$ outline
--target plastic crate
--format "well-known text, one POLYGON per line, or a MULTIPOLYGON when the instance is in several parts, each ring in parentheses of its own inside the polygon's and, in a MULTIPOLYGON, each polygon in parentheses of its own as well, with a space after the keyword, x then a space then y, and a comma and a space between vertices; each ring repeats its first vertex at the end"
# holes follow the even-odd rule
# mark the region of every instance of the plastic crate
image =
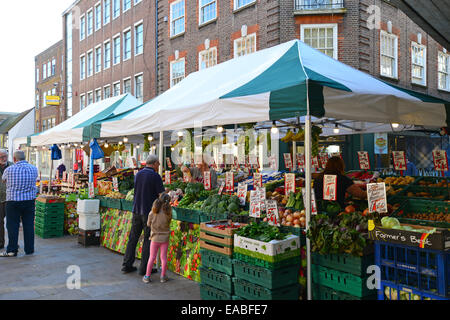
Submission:
POLYGON ((312 277, 313 282, 319 285, 328 287, 338 291, 346 293, 360 298, 376 294, 376 290, 369 290, 366 283, 368 277, 359 277, 352 274, 343 272, 329 268, 324 267, 319 265, 312 265, 311 271, 312 277))
POLYGON ((44 222, 43 222, 40 220, 35 220, 35 227, 46 231, 47 230, 56 230, 63 229, 64 225, 64 220, 52 220, 44 222))
POLYGON ((381 268, 381 280, 391 284, 406 286, 422 292, 438 296, 450 296, 450 251, 441 251, 405 246, 385 242, 375 241, 375 264, 381 268))
POLYGON ((231 276, 224 273, 218 272, 211 269, 208 269, 204 267, 200 267, 200 277, 203 284, 209 285, 213 287, 221 290, 230 294, 233 294, 233 284, 231 276))
POLYGON ((215 288, 211 286, 204 284, 200 284, 200 295, 202 300, 231 300, 231 296, 230 294, 223 291, 215 288))
POLYGON ((64 223, 64 216, 62 215, 52 216, 40 215, 36 215, 35 218, 35 222, 43 225, 48 223, 53 224, 64 223))
POLYGON ((37 201, 36 202, 36 210, 46 211, 49 210, 64 210, 65 204, 64 202, 54 203, 45 203, 37 201))
POLYGON ((294 265, 300 268, 301 262, 301 258, 300 256, 296 256, 292 258, 275 262, 270 262, 240 253, 235 250, 233 253, 234 260, 235 259, 248 263, 252 265, 258 266, 272 270, 283 268, 285 267, 294 265))
POLYGON ((275 256, 268 256, 266 255, 262 256, 265 259, 260 259, 258 253, 253 251, 234 246, 234 252, 237 253, 255 258, 259 260, 264 260, 268 262, 268 263, 275 264, 280 263, 285 260, 290 260, 294 258, 295 257, 300 257, 301 253, 300 248, 282 253, 275 256))
POLYGON ((299 300, 299 295, 298 284, 295 284, 288 286, 272 290, 263 287, 239 278, 234 277, 233 279, 235 291, 235 294, 245 299, 252 300, 299 300))
POLYGON ((59 231, 52 230, 50 231, 46 231, 39 228, 35 228, 35 234, 40 237, 44 239, 52 238, 63 237, 64 235, 64 234, 63 230, 59 231))
POLYGON ((217 271, 222 272, 228 275, 233 275, 233 261, 231 257, 209 250, 201 249, 200 252, 202 264, 203 267, 210 268, 217 271))
POLYGON ((315 284, 313 284, 312 287, 312 292, 313 300, 333 300, 338 301, 347 300, 377 300, 377 295, 375 294, 371 296, 367 296, 362 298, 354 296, 351 295, 346 293, 340 292, 328 287, 315 284))
POLYGON ((411 185, 398 194, 398 196, 403 197, 405 197, 411 199, 426 199, 436 201, 448 200, 449 198, 449 188, 427 187, 420 186, 416 185, 411 185), (415 195, 410 197, 407 194, 411 192, 415 194, 422 192, 430 193, 431 197, 432 198, 419 196, 415 195))
POLYGON ((198 212, 194 210, 183 208, 173 207, 172 214, 173 219, 175 220, 187 222, 189 223, 200 224, 200 216, 198 212))
POLYGON ((450 215, 450 212, 448 212, 450 206, 447 202, 413 199, 408 199, 391 215, 398 218, 400 222, 417 225, 429 226, 446 228, 450 228, 450 223, 441 221, 423 220, 408 218, 403 217, 410 213, 426 214, 435 213, 439 213, 443 212, 445 214, 450 215))
POLYGON ((60 208, 46 208, 48 209, 40 208, 36 208, 35 213, 38 214, 38 213, 44 215, 51 215, 60 214, 64 214, 64 207, 60 208))
POLYGON ((107 203, 106 207, 120 210, 122 209, 121 200, 123 199, 106 198, 106 203, 107 203))
POLYGON ((234 266, 234 272, 236 277, 243 279, 269 289, 275 289, 288 286, 294 284, 298 283, 298 279, 299 267, 296 265, 289 266, 282 268, 274 270, 269 269, 257 266, 235 259, 233 262, 234 266))
POLYGON ((375 263, 375 259, 374 254, 367 255, 362 257, 349 255, 350 254, 330 254, 322 255, 316 252, 312 252, 312 264, 318 265, 336 270, 353 274, 357 276, 363 277, 367 276, 367 268, 375 263))
POLYGON ((434 184, 438 184, 444 182, 441 188, 449 188, 450 186, 450 178, 446 177, 436 177, 431 176, 427 177, 422 177, 416 180, 413 185, 416 185, 423 186, 422 183, 424 182, 428 182, 434 184))
POLYGON ((417 289, 406 286, 393 284, 385 281, 381 281, 380 285, 380 289, 378 291, 378 300, 407 300, 405 301, 412 300, 450 300, 450 297, 444 297, 417 290, 417 289))
POLYGON ((99 200, 100 200, 100 207, 106 207, 108 206, 108 202, 107 199, 109 199, 103 196, 96 196, 95 198, 99 200))
POLYGON ((234 296, 233 294, 232 299, 233 300, 245 300, 245 299, 238 296, 234 296))
POLYGON ((299 236, 300 240, 300 246, 302 246, 306 245, 306 229, 302 228, 298 228, 289 226, 280 226, 279 228, 281 233, 290 233, 294 235, 299 236))
POLYGON ((133 211, 133 207, 134 203, 133 201, 125 200, 126 199, 121 199, 121 206, 122 206, 121 210, 125 211, 129 211, 131 212, 133 211))

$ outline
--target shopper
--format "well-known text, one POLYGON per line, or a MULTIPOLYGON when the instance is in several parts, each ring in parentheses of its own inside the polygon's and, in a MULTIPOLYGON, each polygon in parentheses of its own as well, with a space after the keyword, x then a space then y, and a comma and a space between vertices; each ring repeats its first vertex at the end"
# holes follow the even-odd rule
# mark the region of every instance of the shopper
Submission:
POLYGON ((217 187, 217 173, 214 169, 209 167, 205 162, 206 161, 202 160, 202 163, 198 164, 194 167, 190 169, 185 166, 182 167, 182 172, 187 173, 190 178, 190 182, 197 182, 204 183, 204 172, 208 171, 210 172, 211 182, 211 188, 214 189, 217 187))
MULTIPOLYGON (((0 179, 0 249, 3 249, 5 244, 5 235, 4 222, 6 215, 5 207, 6 203, 6 183, 0 179)), ((0 149, 0 174, 3 175, 5 169, 14 164, 7 160, 8 158, 8 151, 4 149, 0 149)))
POLYGON ((166 276, 167 266, 167 253, 170 235, 170 226, 172 218, 172 209, 170 204, 171 198, 167 193, 162 193, 158 199, 154 202, 151 213, 149 215, 147 225, 151 230, 151 234, 150 238, 151 242, 150 249, 150 257, 148 261, 146 274, 142 280, 146 283, 152 282, 150 277, 152 270, 158 251, 160 249, 161 271, 160 282, 163 283, 167 281, 168 277, 166 276))
POLYGON ((24 152, 19 150, 14 152, 13 158, 15 165, 8 167, 4 172, 2 178, 6 183, 7 187, 6 204, 6 211, 8 238, 8 244, 6 252, 1 253, 0 257, 16 257, 18 250, 18 242, 20 221, 22 221, 24 240, 24 248, 26 256, 34 253, 34 229, 35 207, 35 201, 37 192, 36 183, 38 176, 38 172, 37 168, 25 161, 25 156, 24 152))
POLYGON ((341 209, 345 209, 345 194, 348 193, 358 198, 363 199, 367 199, 367 193, 355 184, 350 178, 345 175, 345 165, 343 160, 339 157, 331 157, 328 161, 325 168, 324 172, 319 175, 317 179, 314 179, 314 191, 315 193, 317 206, 319 211, 324 211, 320 207, 321 200, 323 199, 323 185, 324 175, 337 175, 337 180, 336 193, 337 201, 341 207, 341 209))
MULTIPOLYGON (((142 256, 139 271, 139 275, 145 276, 150 250, 150 229, 147 225, 148 216, 152 208, 153 203, 165 189, 164 188, 162 179, 158 172, 160 164, 158 157, 150 155, 146 162, 146 167, 137 173, 135 177, 135 185, 133 211, 132 225, 124 258, 122 272, 127 273, 138 270, 133 265, 135 258, 135 252, 137 244, 142 233, 144 230, 144 239, 142 251, 142 256)), ((155 268, 152 272, 158 272, 155 268)))

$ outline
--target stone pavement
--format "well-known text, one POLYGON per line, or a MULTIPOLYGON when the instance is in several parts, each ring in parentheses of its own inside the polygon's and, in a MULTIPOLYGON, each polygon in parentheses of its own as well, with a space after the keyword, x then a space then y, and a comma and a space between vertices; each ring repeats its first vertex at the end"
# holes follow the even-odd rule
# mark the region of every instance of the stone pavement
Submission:
MULTIPOLYGON (((151 276, 155 281, 149 284, 142 283, 142 277, 136 272, 125 274, 120 273, 123 256, 103 247, 84 247, 78 244, 77 237, 67 236, 62 238, 48 239, 35 238, 35 254, 31 256, 25 256, 23 250, 22 229, 19 242, 20 247, 18 256, 13 258, 0 258, 0 300, 156 300, 200 300, 200 291, 198 283, 168 271, 169 281, 165 283, 159 283, 159 273, 151 276), (81 288, 71 290, 67 288, 66 282, 74 273, 67 273, 67 268, 73 265, 79 266, 81 273, 81 288)), ((134 265, 138 266, 141 261, 137 260, 134 265)))

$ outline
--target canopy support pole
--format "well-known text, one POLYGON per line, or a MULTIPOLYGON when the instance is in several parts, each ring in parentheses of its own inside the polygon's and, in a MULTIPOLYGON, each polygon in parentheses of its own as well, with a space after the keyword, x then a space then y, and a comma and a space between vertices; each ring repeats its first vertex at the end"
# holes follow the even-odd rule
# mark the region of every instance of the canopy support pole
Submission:
POLYGON ((293 148, 292 165, 293 171, 296 171, 297 167, 296 156, 297 145, 296 141, 293 141, 293 148))
MULTIPOLYGON (((311 215, 311 185, 312 181, 311 172, 311 121, 309 99, 309 82, 307 78, 306 83, 307 91, 307 111, 305 125, 305 174, 306 182, 305 180, 306 201, 305 205, 306 217, 306 232, 309 228, 309 226, 311 215)), ((310 240, 307 236, 306 240, 307 258, 307 300, 312 300, 311 291, 311 253, 310 240)))
POLYGON ((94 173, 94 160, 92 156, 93 150, 92 152, 92 147, 91 150, 89 160, 89 183, 93 183, 94 181, 94 177, 93 179, 94 173))
POLYGON ((159 169, 159 173, 162 177, 163 171, 163 167, 164 161, 163 156, 164 158, 164 131, 160 131, 159 148, 159 160, 160 164, 159 169))
POLYGON ((51 154, 50 155, 50 164, 49 181, 48 190, 48 194, 50 194, 52 189, 51 186, 52 182, 52 178, 53 164, 53 160, 51 154))

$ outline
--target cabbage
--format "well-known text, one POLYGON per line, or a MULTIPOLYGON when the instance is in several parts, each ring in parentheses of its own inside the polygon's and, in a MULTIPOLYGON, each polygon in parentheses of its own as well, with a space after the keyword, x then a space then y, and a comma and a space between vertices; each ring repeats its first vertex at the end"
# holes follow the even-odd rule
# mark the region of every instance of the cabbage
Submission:
MULTIPOLYGON (((400 226, 400 222, 396 218, 388 217, 383 217, 381 221, 382 226, 385 228, 390 228, 398 227, 400 226)), ((395 228, 397 229, 399 228, 395 228)))

